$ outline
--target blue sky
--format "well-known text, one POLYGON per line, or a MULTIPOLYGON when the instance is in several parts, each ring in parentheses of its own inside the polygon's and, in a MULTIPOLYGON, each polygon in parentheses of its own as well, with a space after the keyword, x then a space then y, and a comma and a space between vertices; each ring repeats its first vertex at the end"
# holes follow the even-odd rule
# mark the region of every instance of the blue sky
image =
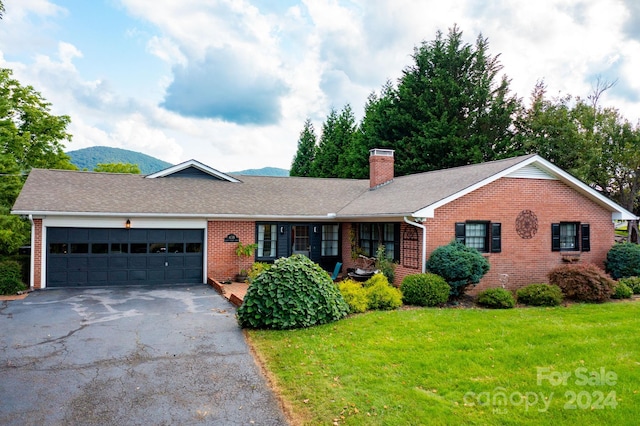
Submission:
POLYGON ((222 171, 271 166, 289 168, 305 118, 310 118, 318 130, 331 108, 341 109, 348 102, 359 119, 368 94, 379 90, 388 78, 394 82, 411 62, 413 47, 457 23, 471 44, 480 32, 489 39, 491 55, 499 54, 513 91, 526 101, 537 80, 545 79, 550 94, 588 96, 598 77, 618 83, 601 99, 604 105, 618 108, 634 124, 640 117, 640 2, 633 0, 541 0, 534 2, 478 0, 441 1, 437 0, 285 0, 281 1, 257 0, 4 0, 6 11, 0 26, 0 66, 13 69, 15 78, 36 88, 52 105, 53 113, 70 115, 73 138, 67 150, 103 145, 135 150, 175 163, 194 158, 222 171))

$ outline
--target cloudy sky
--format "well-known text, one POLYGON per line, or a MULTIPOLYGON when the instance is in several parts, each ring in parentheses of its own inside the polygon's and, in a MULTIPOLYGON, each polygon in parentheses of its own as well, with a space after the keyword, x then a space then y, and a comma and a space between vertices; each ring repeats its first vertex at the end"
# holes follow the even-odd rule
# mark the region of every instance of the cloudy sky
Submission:
POLYGON ((0 66, 13 69, 15 78, 36 88, 52 105, 53 113, 70 115, 73 138, 68 150, 100 145, 131 149, 174 163, 194 158, 224 172, 269 166, 289 168, 297 146, 297 140, 305 119, 310 118, 318 129, 332 107, 339 110, 348 102, 360 119, 367 95, 380 89, 387 79, 395 81, 410 62, 414 46, 457 24, 472 44, 480 32, 489 39, 491 55, 499 55, 514 92, 526 101, 536 81, 544 79, 551 94, 589 95, 598 77, 618 83, 605 94, 603 104, 616 107, 634 124, 640 117, 640 3, 636 0, 350 0, 4 0, 6 11, 0 25, 0 66))

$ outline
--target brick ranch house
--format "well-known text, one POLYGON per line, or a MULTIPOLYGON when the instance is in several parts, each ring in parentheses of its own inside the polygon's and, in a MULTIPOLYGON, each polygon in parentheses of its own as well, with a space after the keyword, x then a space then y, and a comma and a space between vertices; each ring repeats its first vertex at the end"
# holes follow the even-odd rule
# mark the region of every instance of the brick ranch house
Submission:
POLYGON ((371 257, 380 243, 397 263, 396 286, 405 275, 422 272, 431 251, 456 239, 481 251, 492 267, 477 289, 502 285, 512 289, 536 282, 545 282, 548 270, 564 262, 589 262, 601 267, 614 240, 614 220, 629 220, 637 217, 538 155, 532 155, 394 178, 394 159, 392 150, 370 150, 370 180, 281 177, 231 176, 192 160, 147 176, 73 171, 32 169, 12 212, 29 217, 32 224, 31 284, 32 288, 177 283, 205 283, 207 279, 226 280, 255 261, 268 261, 302 252, 329 271, 340 261, 344 269, 357 266, 352 256, 355 249, 371 257), (238 242, 259 244, 253 256, 242 260, 235 253, 238 242))

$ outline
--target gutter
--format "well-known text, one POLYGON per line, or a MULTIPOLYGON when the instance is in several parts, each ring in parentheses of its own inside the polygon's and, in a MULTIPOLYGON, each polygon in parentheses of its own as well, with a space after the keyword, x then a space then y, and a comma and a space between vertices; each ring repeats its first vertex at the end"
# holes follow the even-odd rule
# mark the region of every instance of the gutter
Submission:
POLYGON ((413 221, 408 219, 407 216, 404 216, 404 221, 408 224, 420 228, 422 231, 422 263, 421 267, 422 273, 426 273, 426 246, 427 248, 426 241, 426 226, 421 223, 426 219, 422 218, 414 218, 413 221))
POLYGON ((35 289, 34 288, 35 266, 35 259, 34 252, 36 248, 35 245, 35 225, 32 214, 28 214, 28 218, 31 224, 31 250, 30 257, 30 281, 29 285, 31 290, 35 289))

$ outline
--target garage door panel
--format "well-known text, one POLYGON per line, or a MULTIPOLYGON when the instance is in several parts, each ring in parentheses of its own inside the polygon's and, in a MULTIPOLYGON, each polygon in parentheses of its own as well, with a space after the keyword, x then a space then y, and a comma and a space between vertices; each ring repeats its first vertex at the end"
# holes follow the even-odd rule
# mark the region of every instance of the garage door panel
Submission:
POLYGON ((89 271, 88 274, 88 281, 92 283, 92 285, 104 285, 108 284, 108 271, 104 270, 105 271, 89 271))
POLYGON ((108 258, 109 264, 109 268, 114 269, 123 269, 127 268, 128 264, 128 258, 123 256, 113 256, 108 258))
POLYGON ((68 261, 68 268, 71 269, 86 269, 88 265, 88 258, 83 256, 84 257, 78 257, 71 255, 73 256, 69 256, 68 261))
POLYGON ((58 286, 66 284, 68 281, 68 276, 66 271, 50 271, 48 275, 47 285, 50 286, 58 286))
POLYGON ((108 278, 109 282, 126 282, 128 279, 128 271, 126 270, 112 270, 108 271, 108 278))
POLYGON ((175 268, 177 267, 180 268, 184 267, 184 257, 182 256, 167 256, 166 261, 168 267, 175 268))
POLYGON ((191 269, 198 268, 202 268, 202 262, 203 260, 201 256, 187 256, 183 257, 184 267, 191 268, 191 269))
POLYGON ((74 241, 80 241, 85 242, 90 240, 89 237, 89 229, 85 228, 69 228, 68 235, 69 240, 74 241))
POLYGON ((48 265, 49 270, 54 271, 58 271, 62 270, 66 271, 68 268, 68 258, 65 256, 50 256, 49 259, 48 265))
POLYGON ((138 282, 147 280, 147 271, 145 270, 130 270, 129 273, 129 280, 132 281, 138 281, 138 282))
POLYGON ((109 230, 107 229, 90 229, 89 231, 89 235, 88 239, 91 241, 108 241, 109 239, 109 230))
POLYGON ((199 282, 195 280, 201 280, 202 278, 202 269, 185 269, 184 272, 184 279, 189 281, 187 282, 199 282))
POLYGON ((71 285, 87 285, 88 281, 88 274, 86 270, 84 271, 80 271, 74 270, 76 271, 69 271, 68 274, 68 280, 71 285))
POLYGON ((142 255, 133 255, 129 257, 129 267, 133 269, 146 269, 147 267, 147 257, 142 255))
POLYGON ((74 286, 93 286, 172 283, 203 283, 203 252, 204 230, 141 229, 61 228, 47 228, 47 286, 55 287, 74 286))
POLYGON ((88 260, 88 268, 91 268, 108 269, 109 265, 109 259, 108 257, 104 257, 100 256, 102 257, 89 257, 88 260))

